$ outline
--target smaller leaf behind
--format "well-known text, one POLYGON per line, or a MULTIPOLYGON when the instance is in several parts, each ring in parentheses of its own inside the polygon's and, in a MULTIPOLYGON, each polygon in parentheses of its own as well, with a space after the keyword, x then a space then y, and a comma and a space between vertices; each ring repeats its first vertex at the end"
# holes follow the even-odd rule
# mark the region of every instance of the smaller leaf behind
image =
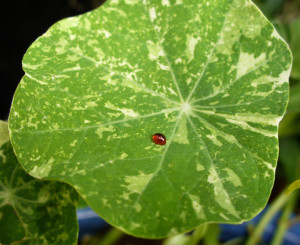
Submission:
POLYGON ((70 187, 66 184, 54 181, 42 181, 29 176, 20 166, 14 154, 9 139, 7 122, 0 121, 0 243, 8 244, 15 242, 25 244, 77 244, 78 226, 76 216, 76 209, 77 193, 70 187))

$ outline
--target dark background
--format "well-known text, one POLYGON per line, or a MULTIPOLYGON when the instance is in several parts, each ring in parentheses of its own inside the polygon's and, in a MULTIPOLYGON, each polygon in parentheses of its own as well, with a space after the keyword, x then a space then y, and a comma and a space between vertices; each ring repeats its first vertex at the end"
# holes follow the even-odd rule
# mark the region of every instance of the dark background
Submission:
POLYGON ((0 119, 5 121, 8 117, 10 108, 14 92, 24 73, 22 69, 22 58, 29 46, 41 35, 46 32, 49 27, 57 21, 70 16, 78 15, 91 10, 101 5, 106 0, 21 0, 15 1, 5 0, 0 0, 0 71, 0 119))

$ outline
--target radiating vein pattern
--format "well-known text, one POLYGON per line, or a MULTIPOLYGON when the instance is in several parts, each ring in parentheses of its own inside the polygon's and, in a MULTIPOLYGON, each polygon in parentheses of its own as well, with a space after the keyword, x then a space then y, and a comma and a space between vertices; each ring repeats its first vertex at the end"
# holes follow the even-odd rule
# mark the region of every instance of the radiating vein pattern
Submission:
POLYGON ((288 77, 290 72, 291 56, 287 47, 271 25, 249 0, 152 0, 109 0, 98 9, 84 15, 63 20, 53 26, 29 48, 23 60, 24 76, 15 95, 9 121, 13 146, 24 168, 36 177, 60 179, 74 186, 92 208, 110 223, 135 236, 158 238, 173 235, 190 230, 204 222, 216 222, 237 223, 252 217, 264 207, 273 185, 278 149, 277 134, 278 124, 284 113, 288 95, 288 77), (167 143, 163 146, 154 144, 151 138, 156 132, 166 135, 167 143))
MULTIPOLYGON (((76 208, 75 203, 77 200, 77 194, 73 189, 65 184, 52 181, 43 181, 33 178, 26 173, 19 164, 17 159, 13 152, 13 149, 7 138, 7 141, 0 145, 0 222, 0 244, 11 244, 14 242, 20 242, 23 244, 77 244, 77 239, 78 227, 76 217, 76 208)), ((8 127, 7 122, 0 121, 0 138, 4 139, 8 132, 8 127)))

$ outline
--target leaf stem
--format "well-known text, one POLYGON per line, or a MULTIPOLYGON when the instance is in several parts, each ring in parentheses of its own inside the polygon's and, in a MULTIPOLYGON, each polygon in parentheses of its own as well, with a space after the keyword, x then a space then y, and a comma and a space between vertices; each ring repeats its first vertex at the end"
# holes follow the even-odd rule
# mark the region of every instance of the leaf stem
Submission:
POLYGON ((256 245, 261 238, 264 231, 267 225, 277 212, 281 209, 288 199, 290 197, 285 194, 285 191, 283 191, 271 205, 263 216, 262 218, 256 227, 253 233, 250 237, 246 243, 246 245, 256 245))
POLYGON ((238 245, 243 244, 243 242, 245 238, 243 237, 237 237, 235 238, 230 240, 224 243, 221 244, 223 245, 238 245))
POLYGON ((122 231, 113 227, 112 227, 104 237, 99 243, 96 244, 98 245, 112 245, 116 243, 125 233, 122 231))
POLYGON ((297 197, 297 196, 294 191, 294 193, 291 193, 283 211, 282 215, 279 221, 278 226, 272 241, 271 245, 280 245, 284 237, 285 233, 289 226, 289 219, 292 212, 296 203, 297 197))
POLYGON ((203 224, 199 226, 198 226, 194 231, 189 242, 189 245, 197 245, 199 242, 205 235, 207 231, 208 226, 207 224, 203 224))
POLYGON ((213 223, 212 223, 208 225, 206 234, 205 235, 203 239, 203 245, 217 245, 221 244, 219 242, 220 228, 219 224, 213 223))

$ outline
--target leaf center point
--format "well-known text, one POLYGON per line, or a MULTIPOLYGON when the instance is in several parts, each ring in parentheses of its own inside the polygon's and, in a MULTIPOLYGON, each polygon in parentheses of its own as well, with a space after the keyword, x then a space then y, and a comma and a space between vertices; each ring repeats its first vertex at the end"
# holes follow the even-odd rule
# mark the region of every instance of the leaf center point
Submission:
POLYGON ((185 113, 189 113, 189 112, 192 108, 190 104, 186 102, 184 103, 183 103, 181 107, 183 112, 185 113))

